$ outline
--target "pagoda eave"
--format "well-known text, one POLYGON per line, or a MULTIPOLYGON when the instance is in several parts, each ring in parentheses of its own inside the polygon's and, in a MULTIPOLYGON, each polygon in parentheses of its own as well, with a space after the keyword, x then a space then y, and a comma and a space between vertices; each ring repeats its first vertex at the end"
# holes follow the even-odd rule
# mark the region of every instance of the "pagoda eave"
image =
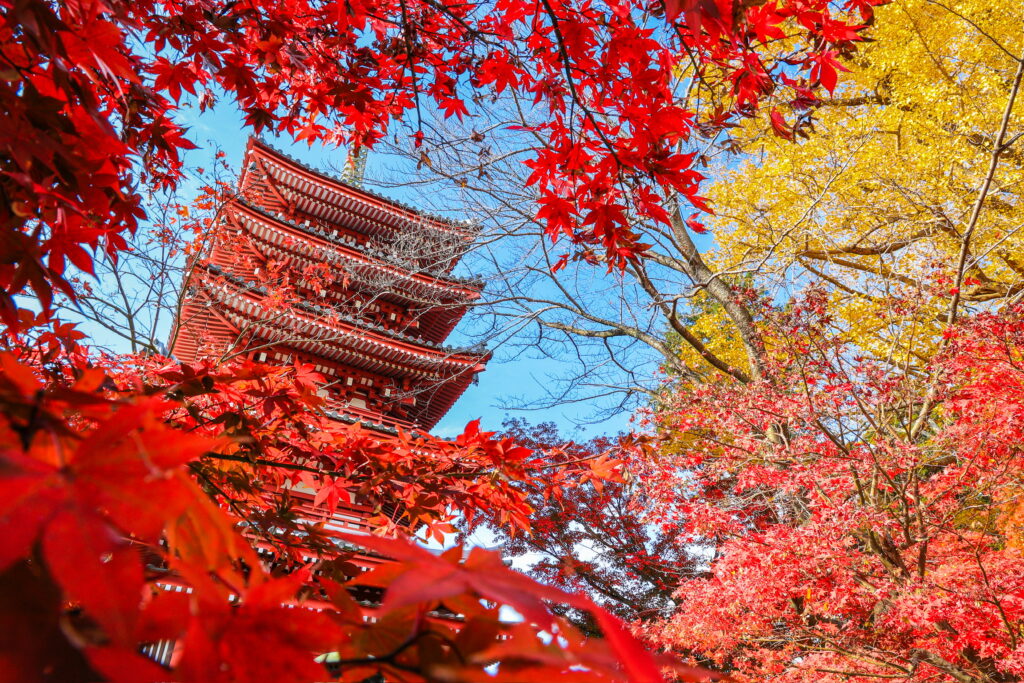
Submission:
POLYGON ((269 320, 265 296, 254 288, 243 288, 230 279, 223 278, 216 284, 207 282, 205 288, 212 299, 223 306, 220 314, 240 318, 236 322, 240 329, 246 329, 259 336, 286 334, 288 339, 307 344, 326 355, 355 352, 386 365, 390 362, 418 372, 440 372, 454 374, 481 366, 489 357, 489 353, 474 353, 459 349, 449 349, 383 334, 343 319, 317 320, 300 308, 290 308, 278 312, 273 323, 269 320))
MULTIPOLYGON (((317 256, 329 255, 348 262, 387 271, 396 276, 405 278, 419 286, 433 291, 435 296, 453 301, 470 301, 479 297, 484 284, 479 281, 464 281, 448 277, 435 275, 426 271, 413 271, 363 251, 357 246, 330 239, 307 226, 303 226, 259 209, 244 202, 235 202, 226 214, 235 220, 236 227, 242 227, 247 233, 260 240, 282 248, 287 238, 296 242, 296 238, 311 239, 319 248, 317 256)), ((314 255, 298 254, 292 246, 291 251, 303 259, 315 260, 314 255)))
POLYGON ((434 216, 430 216, 365 190, 347 185, 328 175, 311 169, 260 140, 251 137, 246 153, 240 185, 244 193, 255 181, 252 175, 262 167, 277 185, 277 189, 300 210, 316 215, 321 211, 327 214, 320 217, 333 222, 340 222, 345 218, 356 223, 369 235, 379 234, 383 231, 405 230, 411 227, 419 226, 454 235, 467 242, 475 238, 475 229, 434 216))

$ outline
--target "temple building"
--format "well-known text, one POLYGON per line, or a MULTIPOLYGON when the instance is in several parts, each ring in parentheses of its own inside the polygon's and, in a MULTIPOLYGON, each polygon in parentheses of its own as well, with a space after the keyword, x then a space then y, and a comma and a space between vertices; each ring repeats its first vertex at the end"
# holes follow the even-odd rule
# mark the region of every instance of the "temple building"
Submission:
MULTIPOLYGON (((458 278, 451 273, 477 235, 472 226, 429 215, 313 169, 254 138, 248 142, 236 195, 223 208, 210 240, 193 261, 186 276, 185 297, 171 337, 171 354, 182 362, 243 356, 270 364, 308 363, 326 378, 320 394, 327 400, 328 415, 345 423, 358 422, 387 440, 399 429, 427 432, 434 427, 484 368, 491 355, 483 349, 450 348, 443 343, 484 288, 482 280, 458 278)), ((302 520, 347 533, 369 533, 372 510, 352 497, 330 512, 313 504, 313 493, 298 486, 287 492, 302 520)), ((147 645, 143 652, 162 664, 173 664, 177 644, 171 640, 147 645)), ((372 620, 381 592, 371 586, 355 586, 353 596, 366 608, 365 619, 372 620)), ((388 559, 358 550, 351 562, 363 572, 388 559)), ((269 562, 275 561, 270 548, 253 539, 258 552, 269 562)), ((186 584, 168 577, 164 589, 190 591, 186 584)), ((431 616, 448 619, 451 613, 431 616)))
POLYGON ((236 197, 227 204, 203 264, 191 273, 171 352, 185 363, 201 357, 225 358, 244 354, 264 363, 309 363, 328 379, 322 391, 339 418, 383 427, 431 430, 483 369, 490 355, 480 349, 449 348, 443 343, 481 291, 483 281, 454 277, 452 271, 477 234, 471 226, 430 216, 307 167, 257 139, 249 139, 236 197), (279 301, 281 289, 294 297, 288 306, 279 301))

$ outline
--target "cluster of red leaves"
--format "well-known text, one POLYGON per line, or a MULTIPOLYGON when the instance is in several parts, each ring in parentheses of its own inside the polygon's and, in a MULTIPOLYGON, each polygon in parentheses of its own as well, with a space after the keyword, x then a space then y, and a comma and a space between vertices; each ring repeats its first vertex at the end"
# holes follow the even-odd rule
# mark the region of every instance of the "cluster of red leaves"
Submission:
POLYGON ((553 239, 563 233, 615 267, 645 250, 629 223, 636 217, 667 221, 661 188, 671 188, 701 207, 693 155, 679 151, 696 126, 719 131, 734 115, 748 113, 779 86, 804 103, 818 86, 835 87, 836 55, 851 48, 877 0, 849 0, 841 10, 826 0, 773 0, 767 3, 732 0, 639 0, 463 3, 440 0, 310 0, 223 2, 188 0, 120 0, 52 3, 45 0, 2 0, 0 13, 0 182, 5 200, 0 204, 0 313, 8 326, 16 323, 12 296, 29 285, 46 305, 54 287, 65 289, 65 260, 91 271, 90 247, 118 251, 141 215, 141 187, 167 188, 181 179, 181 151, 193 148, 173 116, 185 92, 207 108, 218 90, 234 100, 255 132, 268 127, 305 140, 373 145, 392 121, 428 105, 463 118, 477 97, 510 89, 546 108, 547 120, 537 131, 546 141, 529 162, 540 197, 540 215, 553 239), (722 88, 718 112, 699 122, 678 96, 677 65, 687 59, 695 65, 704 88, 722 88), (768 44, 785 36, 796 45, 783 62, 762 58, 768 44))
POLYGON ((453 442, 401 431, 393 438, 385 438, 356 424, 345 426, 318 409, 325 401, 316 393, 326 380, 309 366, 273 367, 240 360, 215 367, 174 365, 154 369, 146 378, 166 382, 160 389, 182 396, 183 406, 168 418, 185 426, 196 421, 214 434, 226 429, 235 442, 221 449, 219 460, 258 465, 257 471, 229 472, 230 479, 213 483, 232 487, 243 485, 251 491, 253 505, 263 505, 262 492, 298 485, 317 492, 313 503, 332 513, 340 501, 355 498, 372 502, 380 516, 375 521, 386 527, 394 522, 384 508, 401 507, 400 521, 415 528, 426 526, 431 536, 440 538, 450 530, 451 515, 473 515, 487 509, 512 528, 528 529, 529 506, 509 482, 529 477, 531 451, 513 446, 508 440, 495 440, 473 423, 453 442))
MULTIPOLYGON (((390 440, 325 418, 315 391, 322 380, 307 368, 277 368, 241 362, 217 367, 160 366, 153 358, 96 359, 75 344, 72 330, 43 328, 30 342, 20 338, 0 354, 0 536, 0 680, 244 681, 249 680, 313 681, 329 678, 317 656, 331 654, 333 678, 356 682, 381 671, 390 680, 662 680, 663 661, 644 651, 613 617, 583 598, 541 585, 504 566, 499 555, 475 549, 463 563, 461 547, 437 556, 403 540, 331 533, 293 510, 281 489, 312 491, 326 509, 355 496, 380 513, 386 531, 447 530, 450 514, 483 515, 525 528, 530 507, 516 482, 542 474, 531 470, 533 452, 470 426, 455 442, 402 434, 390 440), (606 639, 588 641, 551 611, 546 599, 592 611, 606 639), (354 580, 348 562, 357 545, 396 560, 354 580), (385 602, 371 614, 349 595, 346 582, 385 588, 385 602), (140 654, 140 645, 171 640, 179 644, 169 670, 140 654), (499 619, 499 605, 510 605, 526 618, 516 626, 499 619), (432 617, 440 607, 462 615, 462 621, 432 617)), ((39 322, 23 311, 21 327, 39 322)), ((542 475, 554 481, 562 475, 547 469, 542 475)))
MULTIPOLYGON (((677 540, 678 532, 674 523, 655 525, 647 522, 653 501, 643 493, 643 483, 628 473, 650 458, 648 443, 632 435, 615 438, 599 437, 584 443, 567 443, 552 423, 530 425, 520 419, 505 422, 503 434, 547 457, 550 469, 558 473, 567 461, 589 466, 589 476, 578 475, 572 485, 562 489, 523 482, 533 509, 530 534, 511 534, 500 525, 489 525, 492 532, 501 540, 505 554, 528 564, 530 575, 547 584, 567 590, 589 594, 595 602, 628 622, 645 622, 662 618, 671 612, 673 594, 682 579, 695 571, 694 560, 677 540)), ((566 615, 585 632, 601 632, 589 613, 565 608, 566 615)))
POLYGON ((766 345, 772 350, 774 379, 754 386, 710 385, 673 394, 673 403, 657 418, 670 441, 663 459, 652 462, 646 476, 652 492, 660 492, 665 518, 686 524, 685 542, 707 546, 707 577, 683 582, 676 594, 677 615, 648 631, 654 641, 693 652, 743 680, 807 681, 888 678, 907 680, 1017 680, 1024 672, 1024 562, 1017 523, 1024 466, 1021 447, 1024 442, 1024 321, 1019 310, 973 320, 954 332, 930 379, 903 375, 886 366, 869 364, 828 333, 828 321, 814 297, 777 316, 766 345), (943 405, 930 431, 916 437, 912 425, 931 386, 943 405))

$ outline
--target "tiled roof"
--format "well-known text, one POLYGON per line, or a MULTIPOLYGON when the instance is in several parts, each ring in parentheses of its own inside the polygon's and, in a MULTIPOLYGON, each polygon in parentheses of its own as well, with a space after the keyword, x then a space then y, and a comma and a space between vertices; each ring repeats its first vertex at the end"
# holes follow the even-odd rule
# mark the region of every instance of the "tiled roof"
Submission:
POLYGON ((343 185, 354 192, 361 193, 399 208, 436 222, 448 225, 468 234, 474 232, 478 226, 467 220, 459 221, 427 213, 417 208, 382 194, 368 190, 363 187, 355 187, 346 182, 336 175, 325 171, 300 160, 284 152, 259 137, 253 139, 260 145, 308 171, 332 182, 343 185))
MULTIPOLYGON (((239 204, 264 216, 290 226, 297 230, 316 236, 339 246, 350 248, 399 268, 408 269, 404 265, 394 261, 387 251, 367 245, 353 244, 342 239, 334 232, 311 225, 300 224, 278 213, 270 211, 240 197, 234 200, 239 204)), ((443 281, 475 287, 482 287, 484 283, 483 278, 466 278, 450 275, 437 268, 422 268, 421 272, 443 281)))
MULTIPOLYGON (((469 347, 449 347, 389 329, 366 320, 354 317, 344 313, 315 304, 304 302, 297 302, 296 307, 302 310, 319 315, 335 315, 341 320, 360 329, 365 329, 389 338, 441 352, 450 355, 477 355, 482 357, 487 354, 487 349, 481 346, 469 347)), ((227 272, 218 266, 212 264, 205 267, 210 273, 224 278, 244 290, 263 295, 267 294, 266 288, 227 272)))

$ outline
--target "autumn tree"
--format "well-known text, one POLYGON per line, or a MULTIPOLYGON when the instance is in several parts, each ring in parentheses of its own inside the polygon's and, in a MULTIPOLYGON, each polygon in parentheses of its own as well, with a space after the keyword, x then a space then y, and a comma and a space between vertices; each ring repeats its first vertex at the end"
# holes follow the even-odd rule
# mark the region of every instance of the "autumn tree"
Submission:
POLYGON ((187 169, 192 175, 180 189, 154 192, 147 198, 147 216, 133 233, 126 236, 126 249, 116 253, 98 252, 91 272, 79 271, 69 277, 70 292, 57 294, 54 305, 55 312, 66 321, 79 324, 91 334, 93 349, 114 353, 167 353, 174 322, 179 318, 190 268, 200 260, 228 202, 235 196, 233 170, 223 151, 213 150, 206 166, 187 169))
MULTIPOLYGON (((526 566, 528 573, 546 584, 590 595, 594 601, 628 622, 643 623, 658 621, 672 614, 675 604, 673 595, 684 578, 699 574, 699 550, 678 543, 680 521, 665 521, 661 526, 648 523, 652 502, 645 494, 641 478, 628 474, 646 461, 645 443, 622 434, 617 438, 601 437, 579 444, 567 442, 552 423, 531 425, 522 419, 506 420, 502 434, 548 459, 553 470, 566 462, 591 462, 594 473, 560 495, 553 495, 548 486, 528 489, 528 499, 533 510, 531 534, 509 534, 507 527, 491 524, 484 526, 501 541, 503 555, 526 566)), ((586 612, 570 609, 563 611, 586 633, 600 633, 595 621, 586 612)))
POLYGON ((719 246, 711 260, 721 271, 758 271, 766 286, 783 289, 791 282, 813 281, 829 288, 834 299, 836 329, 872 356, 920 370, 939 347, 938 341, 951 315, 952 298, 963 311, 992 310, 1019 299, 1021 290, 1019 185, 1023 171, 1019 130, 1024 103, 1019 94, 1022 50, 1021 9, 1015 3, 925 2, 902 3, 883 9, 871 34, 877 39, 844 62, 847 69, 833 95, 802 111, 781 105, 770 118, 741 125, 721 141, 741 155, 707 191, 717 213, 709 222, 719 246))
POLYGON ((1019 505, 1018 357, 1020 350, 1020 310, 977 317, 950 332, 947 347, 932 369, 941 379, 941 404, 925 437, 913 433, 913 425, 930 387, 925 383, 912 384, 886 364, 856 356, 848 344, 830 333, 826 294, 818 292, 777 315, 773 368, 781 381, 774 386, 712 386, 676 394, 673 406, 656 416, 672 459, 659 478, 650 478, 649 494, 659 491, 670 520, 684 514, 691 540, 715 541, 707 577, 684 581, 674 596, 681 602, 677 615, 648 631, 657 642, 692 650, 743 680, 835 680, 897 677, 909 680, 1010 681, 1019 679, 1020 598, 1024 574, 1011 520, 1019 505))

